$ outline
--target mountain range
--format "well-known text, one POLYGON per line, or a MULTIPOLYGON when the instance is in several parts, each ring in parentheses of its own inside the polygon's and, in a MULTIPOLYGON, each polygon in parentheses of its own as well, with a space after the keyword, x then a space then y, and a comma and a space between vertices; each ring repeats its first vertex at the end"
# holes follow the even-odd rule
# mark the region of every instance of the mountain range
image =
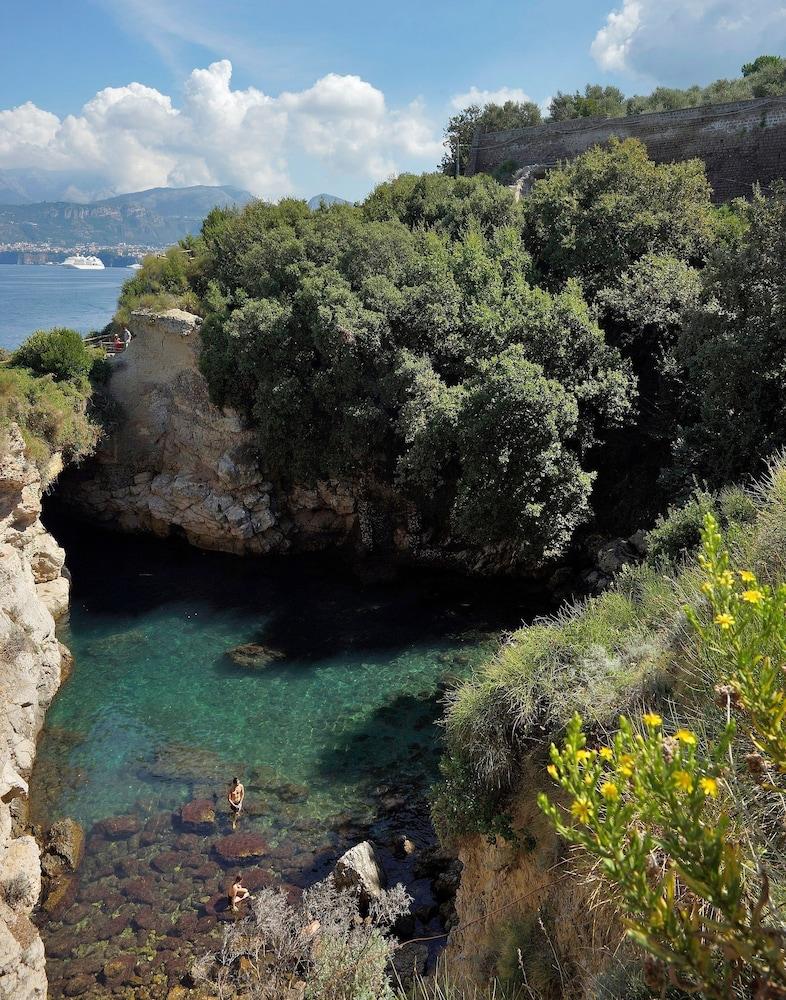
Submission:
POLYGON ((173 244, 189 233, 197 233, 205 216, 215 205, 242 205, 254 199, 249 192, 229 186, 194 186, 182 188, 157 188, 126 194, 88 203, 61 201, 47 201, 29 204, 0 204, 0 243, 27 243, 55 247, 70 248, 92 244, 109 247, 125 244, 136 246, 161 247, 173 244))

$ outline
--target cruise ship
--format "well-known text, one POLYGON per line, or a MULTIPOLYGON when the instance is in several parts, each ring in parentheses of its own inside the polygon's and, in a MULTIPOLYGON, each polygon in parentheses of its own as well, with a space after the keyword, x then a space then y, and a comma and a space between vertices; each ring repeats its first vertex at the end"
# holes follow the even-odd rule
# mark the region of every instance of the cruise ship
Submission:
POLYGON ((66 258, 63 262, 62 266, 76 269, 91 270, 104 269, 104 264, 98 257, 92 256, 86 256, 77 255, 66 258))

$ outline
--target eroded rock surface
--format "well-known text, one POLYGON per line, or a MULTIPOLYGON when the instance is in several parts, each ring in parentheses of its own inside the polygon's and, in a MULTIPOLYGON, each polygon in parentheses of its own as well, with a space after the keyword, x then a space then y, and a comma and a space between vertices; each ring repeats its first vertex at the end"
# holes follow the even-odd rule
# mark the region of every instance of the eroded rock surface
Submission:
POLYGON ((64 572, 64 553, 40 521, 42 485, 39 469, 26 457, 24 443, 18 428, 13 424, 0 431, 0 999, 7 1000, 44 1000, 47 993, 44 950, 39 933, 29 917, 41 891, 41 868, 39 850, 34 838, 23 833, 26 818, 27 782, 32 767, 36 740, 47 707, 61 681, 61 647, 56 638, 54 617, 68 606, 68 579, 64 572))

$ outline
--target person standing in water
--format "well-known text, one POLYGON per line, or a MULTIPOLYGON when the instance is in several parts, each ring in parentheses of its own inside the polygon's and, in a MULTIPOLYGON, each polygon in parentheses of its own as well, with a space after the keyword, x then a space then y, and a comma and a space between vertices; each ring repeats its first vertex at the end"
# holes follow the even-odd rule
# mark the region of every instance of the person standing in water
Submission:
POLYGON ((231 785, 227 797, 232 815, 232 830, 236 828, 238 818, 242 809, 245 792, 244 787, 237 777, 233 777, 231 785))

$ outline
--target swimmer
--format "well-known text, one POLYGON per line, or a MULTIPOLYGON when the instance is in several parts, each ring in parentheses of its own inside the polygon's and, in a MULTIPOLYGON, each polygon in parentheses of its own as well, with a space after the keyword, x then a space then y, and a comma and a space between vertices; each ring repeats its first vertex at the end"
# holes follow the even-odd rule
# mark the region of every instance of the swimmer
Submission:
POLYGON ((244 787, 237 777, 234 777, 227 797, 232 815, 232 830, 236 828, 238 818, 242 809, 244 799, 245 791, 244 787))

